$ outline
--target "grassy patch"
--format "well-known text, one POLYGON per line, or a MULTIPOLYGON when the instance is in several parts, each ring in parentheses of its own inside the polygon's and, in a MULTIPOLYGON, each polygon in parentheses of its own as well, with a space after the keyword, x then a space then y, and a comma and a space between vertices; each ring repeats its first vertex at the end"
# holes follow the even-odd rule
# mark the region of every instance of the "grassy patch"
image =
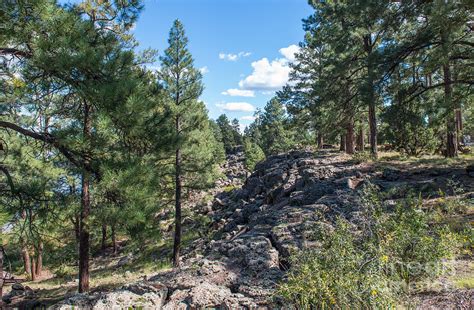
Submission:
POLYGON ((225 186, 223 189, 223 192, 230 192, 239 188, 239 186, 237 185, 227 185, 229 186, 225 186))
POLYGON ((474 160, 474 153, 472 152, 468 154, 462 154, 456 158, 447 158, 441 155, 423 155, 419 157, 409 156, 404 155, 397 152, 380 152, 379 157, 377 161, 378 163, 395 164, 399 163, 402 164, 407 164, 411 166, 431 166, 440 168, 440 167, 463 166, 473 162, 474 160))
POLYGON ((474 275, 471 276, 467 278, 463 278, 455 280, 454 279, 454 284, 456 288, 463 289, 473 289, 474 287, 474 275))

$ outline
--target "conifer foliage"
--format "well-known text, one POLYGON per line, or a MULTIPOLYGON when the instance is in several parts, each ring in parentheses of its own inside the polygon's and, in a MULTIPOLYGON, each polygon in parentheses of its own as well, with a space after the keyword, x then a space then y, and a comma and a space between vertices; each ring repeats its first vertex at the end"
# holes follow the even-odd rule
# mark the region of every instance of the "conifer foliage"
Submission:
MULTIPOLYGON (((287 129, 297 129, 298 133, 309 133, 318 146, 340 143, 340 150, 352 154, 356 151, 364 151, 368 141, 371 155, 377 157, 379 145, 384 144, 409 155, 438 152, 448 157, 456 157, 461 149, 465 150, 464 136, 469 134, 463 126, 472 107, 472 86, 474 82, 470 61, 473 57, 472 7, 465 1, 308 1, 314 10, 313 14, 304 20, 303 27, 306 32, 290 74, 291 82, 277 93, 278 98, 287 108, 287 129)), ((252 127, 264 126, 259 118, 252 127)), ((265 133, 261 145, 266 150, 265 133)))
POLYGON ((160 59, 162 64, 158 75, 142 65, 154 62, 156 51, 149 50, 139 53, 134 50, 136 43, 130 31, 142 7, 140 1, 85 1, 77 4, 64 6, 48 0, 32 1, 15 0, 2 2, 2 36, 0 40, 0 55, 2 59, 0 106, 0 160, 1 220, 12 228, 8 247, 17 248, 22 257, 25 272, 32 279, 41 274, 43 266, 62 262, 78 266, 80 293, 90 290, 89 260, 97 239, 103 252, 111 240, 114 254, 118 249, 120 236, 135 241, 160 240, 160 228, 155 220, 157 213, 167 208, 171 198, 175 203, 175 240, 173 260, 178 267, 182 225, 181 218, 182 206, 191 192, 212 185, 217 175, 217 165, 223 158, 224 151, 202 101, 198 101, 203 89, 200 72, 193 67, 193 59, 187 48, 187 41, 182 24, 176 20, 171 29, 168 48, 160 59))

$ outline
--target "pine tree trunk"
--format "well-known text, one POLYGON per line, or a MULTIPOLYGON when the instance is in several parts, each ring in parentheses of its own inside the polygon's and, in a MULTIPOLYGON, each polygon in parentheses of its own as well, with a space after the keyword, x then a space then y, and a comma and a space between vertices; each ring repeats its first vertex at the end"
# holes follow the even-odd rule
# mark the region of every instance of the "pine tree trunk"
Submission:
MULTIPOLYGON (((180 263, 179 259, 180 257, 181 235, 181 196, 182 192, 181 167, 181 150, 177 148, 176 152, 175 175, 175 233, 174 238, 173 259, 173 263, 174 267, 179 267, 180 263)), ((180 124, 177 124, 178 129, 180 124)))
POLYGON ((42 241, 41 239, 38 243, 37 253, 36 262, 36 268, 35 268, 37 277, 40 277, 42 273, 43 261, 43 254, 44 246, 42 241))
POLYGON ((463 145, 464 143, 464 137, 462 132, 463 130, 462 113, 461 108, 458 107, 455 112, 456 116, 456 133, 458 145, 458 150, 462 143, 463 145))
POLYGON ((450 68, 448 63, 443 66, 444 81, 445 103, 447 113, 446 116, 447 142, 446 149, 446 157, 458 157, 458 144, 456 136, 456 118, 452 101, 452 96, 451 73, 450 68))
POLYGON ((354 152, 354 124, 352 118, 348 123, 346 127, 346 137, 345 142, 346 144, 345 148, 345 152, 348 154, 353 154, 354 152))
POLYGON ((117 245, 116 234, 115 225, 114 223, 111 227, 111 235, 113 247, 113 253, 114 255, 117 254, 117 245))
POLYGON ((363 126, 361 125, 359 128, 359 133, 357 139, 357 150, 360 152, 364 152, 365 147, 364 134, 363 126))
MULTIPOLYGON (((83 293, 89 291, 89 245, 90 239, 88 218, 90 213, 90 194, 89 190, 90 184, 90 172, 83 168, 82 175, 81 205, 80 223, 79 258, 79 293, 83 293)), ((84 138, 87 142, 90 142, 91 132, 91 128, 90 107, 88 103, 84 103, 84 126, 83 130, 84 138)), ((89 165, 89 159, 87 157, 84 161, 85 165, 89 165)))
POLYGON ((377 131, 375 106, 375 102, 372 102, 369 107, 369 120, 370 140, 370 151, 373 157, 377 158, 378 154, 377 153, 377 131))
POLYGON ((22 251, 21 249, 22 254, 22 258, 23 260, 25 273, 27 273, 30 277, 31 279, 31 261, 28 249, 27 248, 25 245, 22 245, 22 251))
POLYGON ((317 139, 317 145, 318 149, 322 149, 323 147, 324 141, 323 136, 321 132, 318 132, 317 139))
POLYGON ((101 250, 104 251, 105 251, 106 247, 107 233, 107 226, 106 224, 102 224, 102 233, 101 246, 101 250))
POLYGON ((346 148, 346 136, 345 134, 341 134, 340 137, 340 150, 341 152, 345 152, 346 148))
POLYGON ((31 268, 30 273, 31 271, 31 279, 32 281, 36 281, 36 262, 35 257, 32 257, 31 262, 31 268))
POLYGON ((370 151, 373 157, 377 159, 377 133, 376 110, 376 101, 374 87, 374 78, 372 54, 372 44, 370 35, 366 35, 364 39, 364 47, 367 54, 367 63, 366 98, 367 103, 369 107, 369 120, 370 142, 370 151))
MULTIPOLYGON (((458 152, 464 142, 463 130, 462 111, 462 106, 459 99, 452 103, 455 111, 456 129, 457 144, 458 152)), ((458 80, 459 70, 457 70, 458 67, 456 61, 453 67, 452 81, 450 82, 455 82, 458 80)))

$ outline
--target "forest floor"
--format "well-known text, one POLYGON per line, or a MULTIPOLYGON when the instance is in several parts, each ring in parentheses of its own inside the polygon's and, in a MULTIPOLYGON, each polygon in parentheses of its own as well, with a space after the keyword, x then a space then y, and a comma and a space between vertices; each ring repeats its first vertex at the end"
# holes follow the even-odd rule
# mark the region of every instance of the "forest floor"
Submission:
MULTIPOLYGON (((307 158, 301 155, 295 159, 274 159, 273 167, 261 168, 266 170, 258 177, 266 187, 266 182, 274 183, 283 177, 274 173, 283 160, 286 168, 293 162, 311 165, 315 163, 337 169, 341 175, 333 182, 317 185, 325 190, 326 186, 337 186, 343 188, 344 192, 350 194, 351 189, 344 187, 340 180, 348 181, 351 188, 351 180, 359 180, 352 176, 355 171, 359 174, 370 176, 381 186, 393 192, 393 198, 402 197, 414 188, 420 191, 427 207, 443 199, 447 200, 463 198, 470 202, 461 214, 445 219, 449 223, 456 225, 474 224, 474 177, 466 173, 466 167, 474 164, 474 155, 464 155, 454 161, 437 156, 425 156, 421 158, 405 158, 395 153, 381 153, 378 161, 359 160, 346 155, 328 152, 316 153, 307 158)), ((98 293, 112 292, 127 284, 157 279, 161 281, 171 274, 179 281, 188 278, 172 272, 169 262, 172 235, 169 231, 164 236, 164 241, 147 244, 137 253, 124 239, 120 245, 118 253, 114 255, 109 248, 103 253, 98 252, 92 259, 91 269, 91 294, 98 293)), ((232 164, 226 163, 225 173, 226 177, 220 180, 217 187, 207 192, 196 195, 190 205, 199 206, 199 222, 203 218, 209 218, 199 225, 185 231, 188 248, 198 249, 197 253, 191 252, 184 255, 201 257, 206 248, 226 245, 211 242, 211 247, 206 243, 210 240, 195 229, 211 225, 217 232, 212 236, 233 242, 245 235, 250 235, 255 244, 258 237, 249 233, 261 224, 235 224, 234 215, 243 207, 240 203, 232 201, 232 192, 243 185, 247 173, 243 171, 241 160, 234 158, 232 164)), ((443 307, 447 309, 469 307, 465 298, 474 297, 474 261, 472 256, 461 255, 452 263, 449 271, 434 281, 419 284, 419 288, 414 295, 420 307, 433 309, 443 307)), ((23 283, 35 291, 34 304, 51 305, 75 294, 77 287, 77 276, 73 271, 61 276, 51 274, 50 278, 23 283)), ((295 201, 300 197, 292 194, 289 202, 281 198, 273 198, 271 193, 266 193, 265 203, 277 206, 283 210, 288 205, 292 205, 291 198, 295 201)), ((284 240, 278 246, 278 231, 272 230, 271 246, 276 247, 280 256, 280 266, 286 244, 284 240)), ((246 208, 250 209, 257 204, 262 194, 246 193, 246 208), (247 199, 253 195, 257 201, 252 203, 253 198, 247 199)), ((329 188, 327 193, 321 193, 322 197, 317 198, 319 203, 324 203, 332 195, 329 188)), ((215 269, 216 277, 221 273, 220 266, 205 266, 202 272, 206 275, 205 268, 215 269)), ((240 283, 240 289, 247 300, 251 294, 242 290, 246 286, 240 283)), ((18 300, 16 306, 31 304, 32 301, 18 300)), ((311 170, 307 172, 299 170, 300 175, 323 172, 311 170)), ((245 190, 253 190, 247 179, 245 190)), ((287 171, 285 182, 292 178, 291 173, 287 171)), ((277 210, 267 216, 278 217, 277 210)), ((183 289, 179 285, 174 289, 175 293, 183 289)), ((249 269, 254 268, 250 266, 240 266, 249 269)), ((239 294, 232 293, 232 299, 239 294)), ((250 221, 255 217, 251 214, 250 221)))
MULTIPOLYGON (((91 293, 100 292, 110 292, 115 290, 126 284, 145 279, 147 276, 156 274, 160 271, 170 270, 171 266, 167 259, 165 260, 155 259, 148 255, 132 256, 130 253, 130 248, 126 246, 126 242, 119 242, 119 251, 114 255, 111 248, 92 257, 90 266, 91 270, 91 276, 90 281, 91 293)), ((20 299, 15 303, 11 305, 13 307, 20 306, 40 304, 46 306, 53 305, 69 296, 76 294, 78 284, 77 280, 78 276, 73 267, 64 274, 58 275, 53 273, 48 270, 44 270, 42 276, 35 281, 30 281, 22 283, 25 287, 31 288, 35 293, 33 301, 20 299)), ((167 251, 168 245, 154 245, 154 251, 167 251)), ((10 285, 4 289, 4 294, 8 294, 11 289, 10 285)))

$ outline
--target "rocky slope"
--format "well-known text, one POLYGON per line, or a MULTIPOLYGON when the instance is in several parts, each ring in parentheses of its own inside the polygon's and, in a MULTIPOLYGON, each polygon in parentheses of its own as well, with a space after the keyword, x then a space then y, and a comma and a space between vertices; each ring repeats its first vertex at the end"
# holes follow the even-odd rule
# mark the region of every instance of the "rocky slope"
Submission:
MULTIPOLYGON (((398 168, 377 168, 372 165, 354 163, 345 156, 329 152, 315 154, 311 152, 300 151, 270 157, 265 161, 257 165, 255 170, 246 180, 241 188, 217 193, 213 202, 198 209, 213 218, 209 238, 198 239, 184 256, 182 269, 163 272, 138 284, 140 289, 125 287, 112 297, 100 295, 93 297, 88 296, 87 304, 98 309, 105 309, 115 301, 123 306, 118 300, 135 301, 146 308, 183 309, 206 307, 229 308, 241 308, 270 307, 275 301, 273 293, 277 283, 283 279, 290 265, 289 257, 292 252, 314 244, 308 237, 316 225, 331 227, 338 216, 344 216, 356 225, 360 219, 358 191, 369 181, 388 193, 386 203, 393 203, 397 199, 405 196, 408 190, 423 192, 424 196, 434 198, 439 188, 448 192, 449 180, 453 178, 464 187, 467 196, 474 197, 474 178, 467 173, 465 168, 427 168, 421 167, 405 170, 398 168)), ((240 183, 245 173, 242 166, 236 169, 230 169, 236 176, 231 183, 222 183, 221 187, 240 183)), ((67 300, 56 307, 80 303, 76 300, 67 300)), ((238 156, 234 160, 241 162, 238 156)))

